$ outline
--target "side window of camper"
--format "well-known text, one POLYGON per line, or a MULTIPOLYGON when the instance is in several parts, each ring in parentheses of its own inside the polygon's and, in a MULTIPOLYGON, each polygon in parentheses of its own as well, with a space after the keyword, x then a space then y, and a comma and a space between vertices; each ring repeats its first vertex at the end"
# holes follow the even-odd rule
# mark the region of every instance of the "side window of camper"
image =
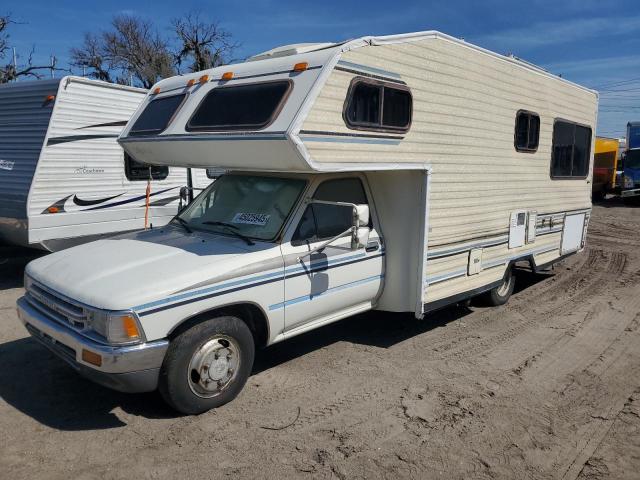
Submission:
POLYGON ((514 139, 514 144, 517 151, 533 153, 537 151, 539 142, 540 124, 540 117, 535 113, 521 110, 516 113, 516 119, 514 139))
POLYGON ((156 99, 151 101, 140 115, 130 130, 129 135, 131 136, 152 135, 160 133, 165 130, 174 116, 178 109, 182 104, 187 94, 181 94, 156 99))
MULTIPOLYGON (((312 204, 307 207, 293 236, 292 245, 299 245, 307 241, 312 242, 329 239, 349 229, 352 225, 352 212, 350 208, 332 205, 312 204)), ((313 196, 314 200, 337 201, 359 204, 368 204, 367 198, 362 183, 358 178, 351 177, 326 181, 320 184, 313 196)))
POLYGON ((592 131, 591 128, 563 120, 559 120, 554 123, 551 168, 551 178, 578 178, 583 179, 587 176, 589 169, 590 152, 592 131))
POLYGON ((165 166, 155 166, 149 165, 136 161, 129 155, 125 153, 124 161, 126 178, 130 181, 148 181, 150 175, 152 180, 163 180, 167 178, 169 171, 169 167, 165 166))
POLYGON ((404 85, 384 82, 357 77, 352 82, 348 92, 343 111, 343 117, 347 126, 353 129, 399 133, 403 133, 409 130, 412 117, 412 98, 410 90, 404 85))

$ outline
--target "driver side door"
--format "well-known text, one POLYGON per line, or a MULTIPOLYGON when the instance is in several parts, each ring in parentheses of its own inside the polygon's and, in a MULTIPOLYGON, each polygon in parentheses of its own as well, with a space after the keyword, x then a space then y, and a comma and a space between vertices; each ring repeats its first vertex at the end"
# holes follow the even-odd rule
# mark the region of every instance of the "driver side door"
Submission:
POLYGON ((373 212, 362 181, 359 177, 352 176, 329 179, 318 184, 312 196, 314 200, 335 201, 370 205, 371 214, 369 239, 366 246, 351 250, 351 236, 347 235, 336 240, 320 252, 300 257, 352 226, 352 209, 333 205, 315 204, 308 205, 289 235, 289 240, 281 245, 285 266, 285 301, 279 306, 285 310, 285 332, 292 332, 328 322, 371 308, 381 289, 384 265, 383 260, 384 250, 381 238, 374 227, 373 212))

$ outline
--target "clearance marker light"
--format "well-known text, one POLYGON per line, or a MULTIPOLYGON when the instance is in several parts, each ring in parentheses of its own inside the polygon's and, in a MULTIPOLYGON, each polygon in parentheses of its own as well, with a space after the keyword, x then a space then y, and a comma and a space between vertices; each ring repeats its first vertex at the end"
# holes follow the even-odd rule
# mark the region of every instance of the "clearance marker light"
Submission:
POLYGON ((156 87, 153 91, 152 93, 155 95, 159 94, 161 90, 160 87, 156 87))
POLYGON ((307 70, 308 68, 308 63, 306 62, 302 62, 295 64, 293 68, 293 71, 297 72, 301 72, 307 70))
POLYGON ((223 72, 221 79, 226 81, 230 80, 234 77, 234 73, 232 72, 225 72, 224 74, 223 72))
POLYGON ((190 79, 187 83, 187 87, 190 87, 194 85, 196 81, 195 79, 190 79))
POLYGON ((199 78, 199 83, 202 84, 206 83, 209 79, 209 77, 208 75, 204 75, 199 78))
POLYGON ((58 207, 52 206, 47 209, 49 213, 58 213, 59 211, 58 207))
POLYGON ((56 95, 49 95, 45 98, 45 102, 50 102, 54 101, 56 97, 54 96, 56 95))

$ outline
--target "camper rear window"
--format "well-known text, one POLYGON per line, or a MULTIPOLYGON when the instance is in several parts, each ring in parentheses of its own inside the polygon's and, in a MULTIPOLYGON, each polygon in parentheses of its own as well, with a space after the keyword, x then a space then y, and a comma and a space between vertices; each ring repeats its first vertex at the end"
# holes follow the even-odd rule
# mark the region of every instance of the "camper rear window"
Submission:
POLYGON ((517 151, 533 153, 537 151, 539 141, 540 123, 540 117, 535 113, 521 110, 516 113, 516 120, 514 140, 515 147, 517 151))
POLYGON ((551 172, 551 178, 586 178, 589 170, 589 166, 592 130, 591 128, 566 121, 559 120, 554 123, 552 151, 551 172))
POLYGON ((345 104, 343 115, 346 125, 353 129, 377 131, 400 132, 404 133, 409 129, 412 117, 412 97, 409 89, 405 86, 357 77, 351 83, 345 104))
POLYGON ((205 97, 198 107, 186 126, 186 130, 191 131, 206 130, 257 130, 267 127, 277 116, 285 102, 293 84, 288 80, 274 81, 213 88, 205 97))
POLYGON ((185 98, 186 94, 177 95, 159 98, 151 101, 144 110, 131 128, 129 134, 131 136, 150 135, 157 134, 165 130, 173 117, 185 98))
POLYGON ((146 181, 150 179, 153 180, 163 180, 167 178, 170 169, 166 166, 155 166, 149 165, 136 161, 129 155, 125 153, 124 161, 126 178, 130 181, 146 181))

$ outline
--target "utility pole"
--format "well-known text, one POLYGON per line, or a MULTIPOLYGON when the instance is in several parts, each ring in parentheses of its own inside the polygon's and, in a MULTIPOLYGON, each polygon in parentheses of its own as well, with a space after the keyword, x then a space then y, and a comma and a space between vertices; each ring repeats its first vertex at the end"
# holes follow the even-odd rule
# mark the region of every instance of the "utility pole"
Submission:
MULTIPOLYGON (((13 47, 13 62, 14 70, 17 74, 17 59, 16 49, 17 48, 13 47)), ((14 81, 18 82, 18 78, 16 74, 14 81)))

